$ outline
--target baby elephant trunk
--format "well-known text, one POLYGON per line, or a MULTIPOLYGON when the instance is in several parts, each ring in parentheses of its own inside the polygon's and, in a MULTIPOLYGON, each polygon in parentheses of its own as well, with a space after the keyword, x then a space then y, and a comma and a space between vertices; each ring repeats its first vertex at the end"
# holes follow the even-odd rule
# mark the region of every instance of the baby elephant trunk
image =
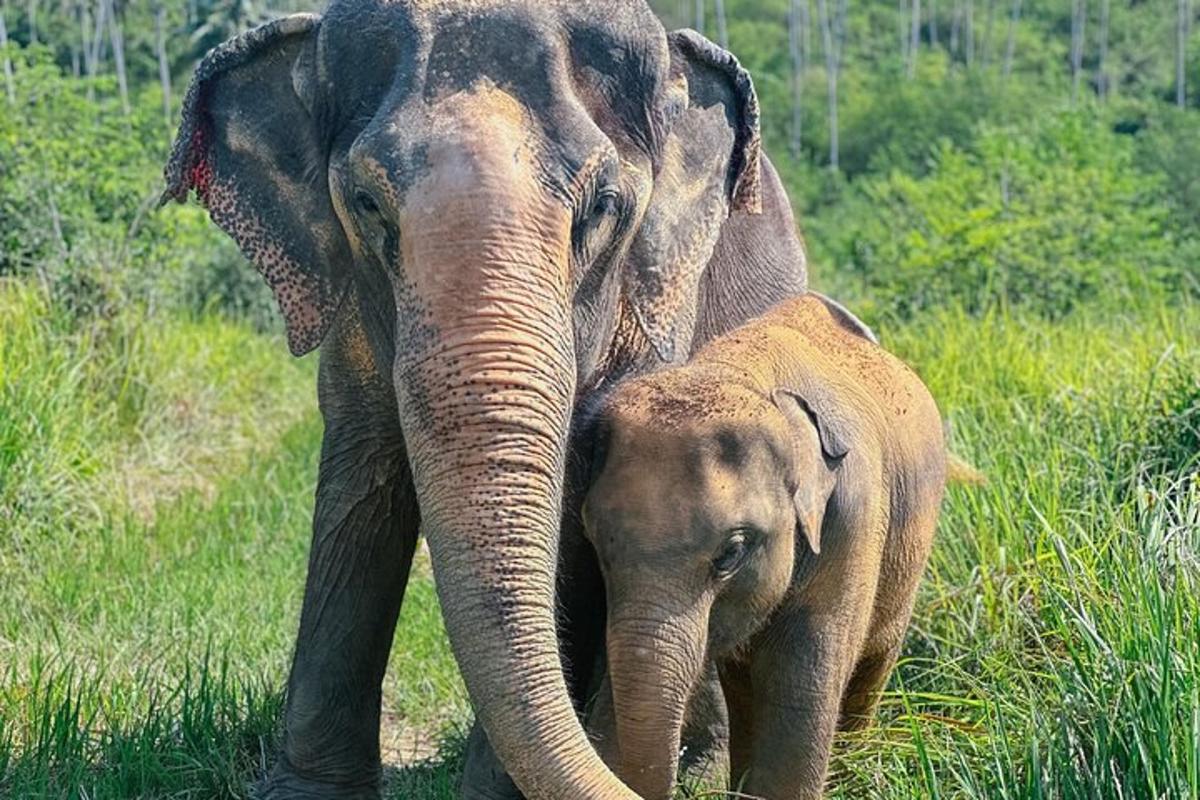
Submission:
POLYGON ((684 608, 677 603, 652 603, 643 601, 634 606, 617 606, 610 611, 607 644, 620 756, 619 776, 645 800, 670 800, 675 784, 679 759, 682 730, 689 699, 704 669, 707 635, 707 609, 684 608))

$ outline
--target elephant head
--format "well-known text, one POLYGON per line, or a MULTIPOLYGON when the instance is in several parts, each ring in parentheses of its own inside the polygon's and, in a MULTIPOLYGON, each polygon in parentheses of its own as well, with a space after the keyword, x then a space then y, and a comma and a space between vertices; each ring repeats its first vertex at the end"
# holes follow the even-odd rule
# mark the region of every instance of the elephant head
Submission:
POLYGON ((739 370, 686 367, 627 382, 615 391, 599 429, 594 477, 583 509, 586 532, 598 554, 608 591, 607 647, 620 776, 643 797, 654 800, 671 798, 679 759, 680 737, 688 705, 710 659, 733 658, 768 621, 788 593, 805 545, 817 553, 824 512, 835 485, 835 464, 846 450, 832 427, 822 424, 800 396, 781 391, 769 396, 749 384, 739 370))
POLYGON ((391 362, 396 399, 449 636, 472 699, 496 750, 523 791, 533 797, 632 798, 597 759, 572 711, 556 645, 553 590, 566 443, 576 388, 594 377, 616 340, 634 338, 662 361, 686 357, 695 319, 697 284, 728 215, 760 210, 759 116, 751 82, 732 57, 691 31, 667 34, 642 0, 335 0, 325 13, 280 19, 215 49, 201 64, 186 99, 181 130, 167 170, 167 197, 182 200, 193 190, 274 290, 295 355, 318 348, 349 295, 359 304, 370 343, 391 362))

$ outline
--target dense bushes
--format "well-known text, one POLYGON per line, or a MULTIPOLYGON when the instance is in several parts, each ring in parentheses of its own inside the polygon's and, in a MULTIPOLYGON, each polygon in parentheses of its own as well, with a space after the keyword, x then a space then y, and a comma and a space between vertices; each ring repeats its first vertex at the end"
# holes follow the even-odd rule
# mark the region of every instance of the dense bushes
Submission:
POLYGON ((172 132, 165 128, 155 87, 147 87, 127 118, 104 80, 98 80, 89 94, 89 82, 64 76, 43 47, 15 50, 18 103, 0 112, 0 276, 21 276, 38 282, 57 305, 83 320, 106 319, 132 307, 197 311, 216 305, 225 310, 251 315, 260 324, 269 319, 259 281, 229 278, 249 271, 234 247, 208 222, 206 213, 196 205, 157 208, 162 168, 172 132))
POLYGON ((1098 299, 1112 305, 1133 302, 1147 292, 1200 293, 1200 246, 1195 225, 1188 219, 1195 190, 1171 165, 1187 159, 1168 148, 1114 133, 1102 113, 1066 112, 1032 114, 1020 125, 983 124, 964 147, 944 141, 930 149, 929 173, 920 177, 897 169, 858 181, 845 191, 837 204, 821 209, 808 222, 828 283, 860 297, 878 311, 906 317, 931 307, 951 305, 976 313, 995 307, 1023 306, 1052 319, 1098 299), (1148 150, 1162 159, 1160 164, 1138 156, 1148 150))

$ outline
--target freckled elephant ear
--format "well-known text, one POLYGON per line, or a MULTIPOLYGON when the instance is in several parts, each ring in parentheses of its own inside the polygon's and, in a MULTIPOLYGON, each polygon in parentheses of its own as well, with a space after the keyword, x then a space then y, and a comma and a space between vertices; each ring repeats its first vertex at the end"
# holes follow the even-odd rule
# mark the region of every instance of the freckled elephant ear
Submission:
POLYGON ((182 124, 165 171, 166 189, 162 200, 185 202, 193 188, 215 223, 233 238, 273 290, 285 320, 291 352, 300 356, 318 347, 326 334, 343 296, 349 247, 332 205, 318 128, 312 113, 315 78, 315 54, 319 17, 306 14, 287 17, 261 26, 212 50, 198 67, 184 103, 182 124))
POLYGON ((672 66, 665 100, 666 133, 656 167, 655 189, 641 228, 631 247, 627 269, 630 301, 640 325, 662 360, 672 362, 687 357, 694 330, 700 278, 718 241, 723 223, 734 213, 760 214, 762 209, 761 139, 758 101, 751 78, 732 54, 690 29, 668 34, 672 66))

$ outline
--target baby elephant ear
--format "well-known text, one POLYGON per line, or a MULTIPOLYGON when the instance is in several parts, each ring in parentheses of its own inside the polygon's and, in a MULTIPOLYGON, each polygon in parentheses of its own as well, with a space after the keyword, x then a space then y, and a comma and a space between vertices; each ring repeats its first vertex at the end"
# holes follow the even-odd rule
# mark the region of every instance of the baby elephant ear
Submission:
POLYGON ((181 126, 165 172, 166 190, 162 201, 185 201, 193 189, 216 224, 232 237, 273 290, 286 322, 290 350, 300 356, 318 347, 329 328, 343 295, 349 247, 333 209, 319 131, 313 113, 316 78, 316 52, 319 16, 302 14, 280 19, 248 32, 212 50, 199 65, 185 99, 181 126))
POLYGON ((826 507, 836 485, 838 467, 849 450, 848 441, 836 419, 824 419, 802 395, 788 390, 776 390, 773 394, 773 401, 788 422, 793 448, 792 473, 789 477, 793 492, 793 501, 798 527, 814 554, 820 554, 822 525, 826 507))

